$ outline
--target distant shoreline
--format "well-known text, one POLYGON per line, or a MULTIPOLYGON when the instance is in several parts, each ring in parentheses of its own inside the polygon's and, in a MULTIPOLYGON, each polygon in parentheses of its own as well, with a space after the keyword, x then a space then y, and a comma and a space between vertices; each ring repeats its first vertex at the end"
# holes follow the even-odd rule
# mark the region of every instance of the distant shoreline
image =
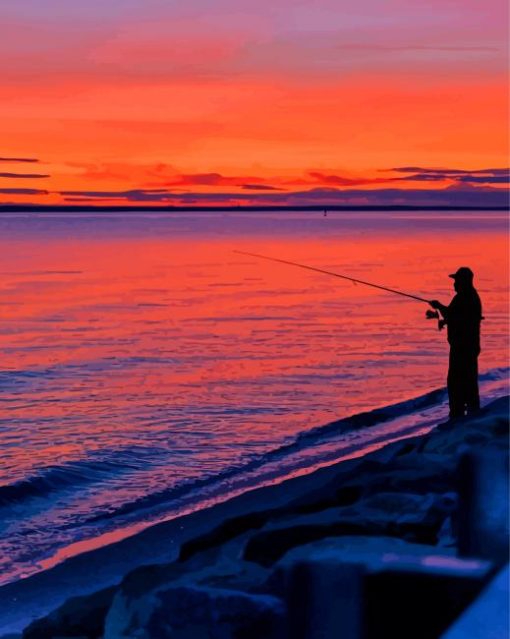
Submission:
POLYGON ((0 206, 0 213, 29 213, 60 212, 64 213, 95 212, 192 212, 281 212, 289 211, 315 212, 390 212, 440 211, 444 212, 455 211, 497 211, 506 212, 510 210, 510 204, 506 206, 437 206, 396 205, 392 206, 384 205, 340 205, 262 206, 158 206, 136 205, 63 205, 5 204, 0 206))

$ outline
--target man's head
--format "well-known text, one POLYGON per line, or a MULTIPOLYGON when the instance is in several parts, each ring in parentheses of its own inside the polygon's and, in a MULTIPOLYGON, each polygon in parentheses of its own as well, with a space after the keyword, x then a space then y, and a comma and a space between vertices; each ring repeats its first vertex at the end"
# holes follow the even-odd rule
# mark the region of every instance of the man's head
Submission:
POLYGON ((454 288, 457 292, 473 286, 473 281, 474 275, 471 269, 464 266, 459 268, 456 272, 449 275, 454 281, 454 288))

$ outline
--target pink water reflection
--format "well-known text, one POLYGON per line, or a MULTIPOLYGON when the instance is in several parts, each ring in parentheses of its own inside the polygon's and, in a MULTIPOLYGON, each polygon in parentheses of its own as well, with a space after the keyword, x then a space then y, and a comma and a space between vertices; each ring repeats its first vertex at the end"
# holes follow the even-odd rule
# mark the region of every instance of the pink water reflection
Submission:
MULTIPOLYGON (((261 252, 365 279, 420 296, 448 301, 453 293, 447 275, 462 264, 473 267, 484 306, 482 372, 508 365, 508 275, 506 234, 498 232, 432 232, 388 233, 366 232, 300 237, 273 235, 268 231, 255 237, 230 232, 205 238, 199 235, 79 236, 34 238, 32 234, 1 241, 0 344, 2 367, 2 458, 0 486, 31 479, 55 468, 44 492, 20 507, 27 526, 12 516, 10 541, 25 532, 24 543, 41 544, 42 556, 60 556, 69 544, 87 544, 91 538, 119 534, 116 519, 106 520, 128 504, 182 484, 212 476, 273 449, 311 427, 356 413, 421 395, 444 384, 447 362, 446 336, 424 318, 427 305, 311 272, 234 255, 232 249, 261 252), (54 525, 57 550, 40 532, 54 525), (92 515, 100 518, 78 535, 74 531, 92 515), (59 489, 58 502, 48 506, 54 488, 59 489)), ((121 524, 138 527, 135 510, 121 524)), ((14 543, 8 552, 22 552, 14 543)))

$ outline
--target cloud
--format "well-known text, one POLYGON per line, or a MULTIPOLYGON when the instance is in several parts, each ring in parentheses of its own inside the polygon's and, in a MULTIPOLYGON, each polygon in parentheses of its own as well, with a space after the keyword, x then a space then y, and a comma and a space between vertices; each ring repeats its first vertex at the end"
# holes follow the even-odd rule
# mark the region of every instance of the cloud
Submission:
POLYGON ((480 176, 462 176, 457 179, 461 182, 471 183, 473 184, 477 183, 494 184, 508 184, 510 181, 510 176, 508 173, 507 175, 495 176, 486 176, 488 177, 480 176))
POLYGON ((0 178, 17 179, 34 179, 47 178, 51 176, 47 174, 30 173, 26 174, 6 172, 0 172, 0 178))
POLYGON ((277 187, 276 187, 264 184, 244 184, 240 187, 245 190, 257 190, 264 191, 262 190, 271 191, 280 191, 284 190, 277 187))
MULTIPOLYGON (((218 172, 182 173, 165 164, 153 164, 148 169, 154 177, 159 176, 156 184, 147 184, 143 179, 133 188, 99 188, 66 190, 50 192, 69 203, 162 205, 173 206, 199 205, 234 206, 240 205, 285 206, 313 205, 322 206, 346 205, 375 206, 460 206, 473 207, 508 206, 508 196, 502 186, 508 182, 510 169, 499 167, 473 170, 439 167, 402 166, 384 170, 384 175, 366 177, 346 174, 333 169, 309 170, 302 177, 225 175, 218 172)), ((46 195, 49 191, 34 189, 0 189, 0 193, 19 195, 46 195)), ((129 180, 122 180, 132 184, 137 173, 134 168, 129 180)), ((6 174, 20 178, 23 174, 6 174)), ((40 174, 25 174, 34 177, 40 174)))
POLYGON ((175 197, 180 196, 164 189, 131 189, 133 190, 109 191, 62 191, 58 193, 67 198, 85 198, 94 199, 98 198, 103 199, 118 199, 136 202, 164 202, 175 197))
MULTIPOLYGON (((198 192, 186 192, 172 191, 165 189, 131 189, 133 190, 107 191, 63 191, 59 193, 67 199, 86 198, 90 201, 97 199, 120 200, 132 202, 155 202, 179 205, 183 203, 196 202, 230 203, 240 201, 244 201, 247 205, 251 201, 260 198, 261 194, 238 193, 198 192)), ((279 190, 269 186, 270 191, 279 190)), ((267 196, 264 193, 262 197, 267 196)))
POLYGON ((0 194, 23 195, 47 195, 50 193, 45 190, 25 188, 0 188, 0 194))
POLYGON ((175 197, 183 190, 214 190, 267 191, 287 191, 291 189, 326 186, 344 188, 391 186, 397 183, 441 183, 442 187, 454 184, 461 186, 470 184, 503 185, 508 179, 508 169, 501 168, 475 169, 471 171, 461 169, 412 166, 405 166, 380 170, 380 175, 372 176, 355 175, 332 169, 308 169, 304 175, 293 177, 277 175, 266 176, 242 175, 226 175, 215 171, 191 173, 183 173, 174 166, 163 162, 149 164, 130 164, 122 163, 99 165, 73 165, 86 170, 81 177, 99 187, 99 182, 106 179, 110 181, 110 188, 113 180, 118 181, 114 188, 129 186, 147 193, 156 188, 165 191, 171 190, 175 197))
POLYGON ((218 173, 201 173, 199 174, 184 174, 176 176, 171 182, 172 185, 194 185, 217 186, 236 184, 236 178, 228 178, 218 173))
MULTIPOLYGON (((82 170, 81 177, 88 180, 92 180, 96 181, 105 180, 109 181, 114 180, 131 180, 135 181, 146 180, 153 180, 157 179, 161 183, 162 180, 171 179, 178 173, 172 166, 162 162, 147 164, 140 164, 125 162, 102 162, 98 164, 73 162, 67 162, 68 166, 82 170)), ((111 126, 111 121, 107 126, 111 126)))
POLYGON ((168 182, 167 186, 215 186, 219 187, 228 186, 234 186, 243 188, 273 190, 278 190, 277 187, 273 187, 265 184, 266 179, 255 176, 225 176, 219 173, 211 172, 213 173, 182 174, 178 174, 168 182))
POLYGON ((64 191, 59 193, 69 201, 82 201, 95 202, 114 200, 140 204, 147 203, 155 203, 178 206, 193 205, 206 205, 228 206, 232 205, 293 206, 313 205, 322 206, 443 206, 474 207, 508 207, 508 198, 505 190, 486 187, 467 187, 463 190, 456 187, 439 189, 401 189, 393 188, 368 190, 356 189, 317 188, 309 190, 282 192, 248 193, 244 192, 236 193, 201 192, 179 193, 164 189, 135 189, 123 191, 64 191))
MULTIPOLYGON (((189 173, 182 173, 173 166, 164 162, 149 164, 134 164, 118 162, 118 163, 85 164, 81 163, 67 163, 74 168, 85 169, 80 177, 92 181, 109 180, 107 181, 118 180, 127 183, 135 183, 145 189, 155 187, 190 187, 194 186, 217 187, 236 187, 244 189, 263 190, 278 190, 279 186, 267 184, 268 177, 263 178, 258 176, 247 175, 235 176, 227 176, 217 172, 189 173)), ((273 178, 280 183, 282 178, 273 178)))
POLYGON ((92 203, 96 206, 97 202, 111 203, 113 198, 101 198, 79 197, 64 197, 64 202, 81 203, 92 203))
POLYGON ((353 178, 330 174, 325 174, 321 172, 311 171, 307 174, 317 182, 323 184, 328 184, 342 186, 352 186, 372 184, 383 183, 392 181, 396 178, 353 178))
POLYGON ((0 162, 15 163, 36 163, 40 162, 40 160, 35 158, 22 158, 4 157, 0 157, 0 162))
POLYGON ((333 189, 319 189, 309 191, 292 193, 292 201, 321 202, 321 201, 335 203, 340 205, 345 203, 356 204, 396 206, 396 205, 427 206, 504 206, 508 204, 508 198, 501 190, 486 188, 470 189, 462 191, 454 189, 403 189, 393 188, 368 190, 360 189, 339 190, 333 189))
POLYGON ((510 168, 491 168, 468 170, 464 169, 442 168, 429 168, 410 166, 405 167, 399 167, 388 169, 383 169, 386 171, 393 171, 407 173, 413 173, 417 172, 422 173, 427 173, 449 175, 455 175, 470 174, 468 175, 479 174, 508 175, 510 168))
POLYGON ((446 175, 454 174, 459 175, 463 174, 484 173, 492 173, 495 175, 507 174, 510 169, 504 167, 500 167, 496 169, 452 169, 432 167, 410 166, 401 166, 391 169, 382 169, 385 171, 397 171, 400 173, 442 173, 446 175))
POLYGON ((397 172, 408 174, 404 177, 396 178, 397 180, 431 182, 437 181, 452 180, 458 183, 473 184, 506 184, 510 182, 510 168, 495 168, 468 170, 462 169, 436 168, 432 168, 414 167, 410 166, 408 167, 399 167, 389 170, 397 172))

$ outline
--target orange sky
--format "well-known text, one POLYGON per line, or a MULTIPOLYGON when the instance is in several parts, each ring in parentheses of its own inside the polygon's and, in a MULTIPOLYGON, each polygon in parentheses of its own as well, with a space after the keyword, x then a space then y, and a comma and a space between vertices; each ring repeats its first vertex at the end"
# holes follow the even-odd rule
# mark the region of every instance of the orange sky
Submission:
POLYGON ((179 8, 158 0, 141 3, 134 0, 90 1, 86 7, 71 6, 62 0, 27 0, 22 6, 0 7, 0 17, 8 33, 0 45, 0 202, 61 202, 92 197, 96 201, 126 201, 125 191, 165 190, 164 203, 180 203, 180 194, 242 194, 247 204, 251 195, 278 191, 278 196, 315 189, 390 189, 502 188, 501 174, 459 183, 453 175, 383 182, 387 178, 412 177, 388 169, 406 167, 476 170, 508 166, 507 15, 506 1, 494 0, 488 5, 480 0, 414 2, 362 0, 354 7, 344 2, 321 0, 312 5, 282 0, 257 4, 220 0, 214 5, 194 0, 179 8), (12 160, 38 159, 31 163, 12 160))

